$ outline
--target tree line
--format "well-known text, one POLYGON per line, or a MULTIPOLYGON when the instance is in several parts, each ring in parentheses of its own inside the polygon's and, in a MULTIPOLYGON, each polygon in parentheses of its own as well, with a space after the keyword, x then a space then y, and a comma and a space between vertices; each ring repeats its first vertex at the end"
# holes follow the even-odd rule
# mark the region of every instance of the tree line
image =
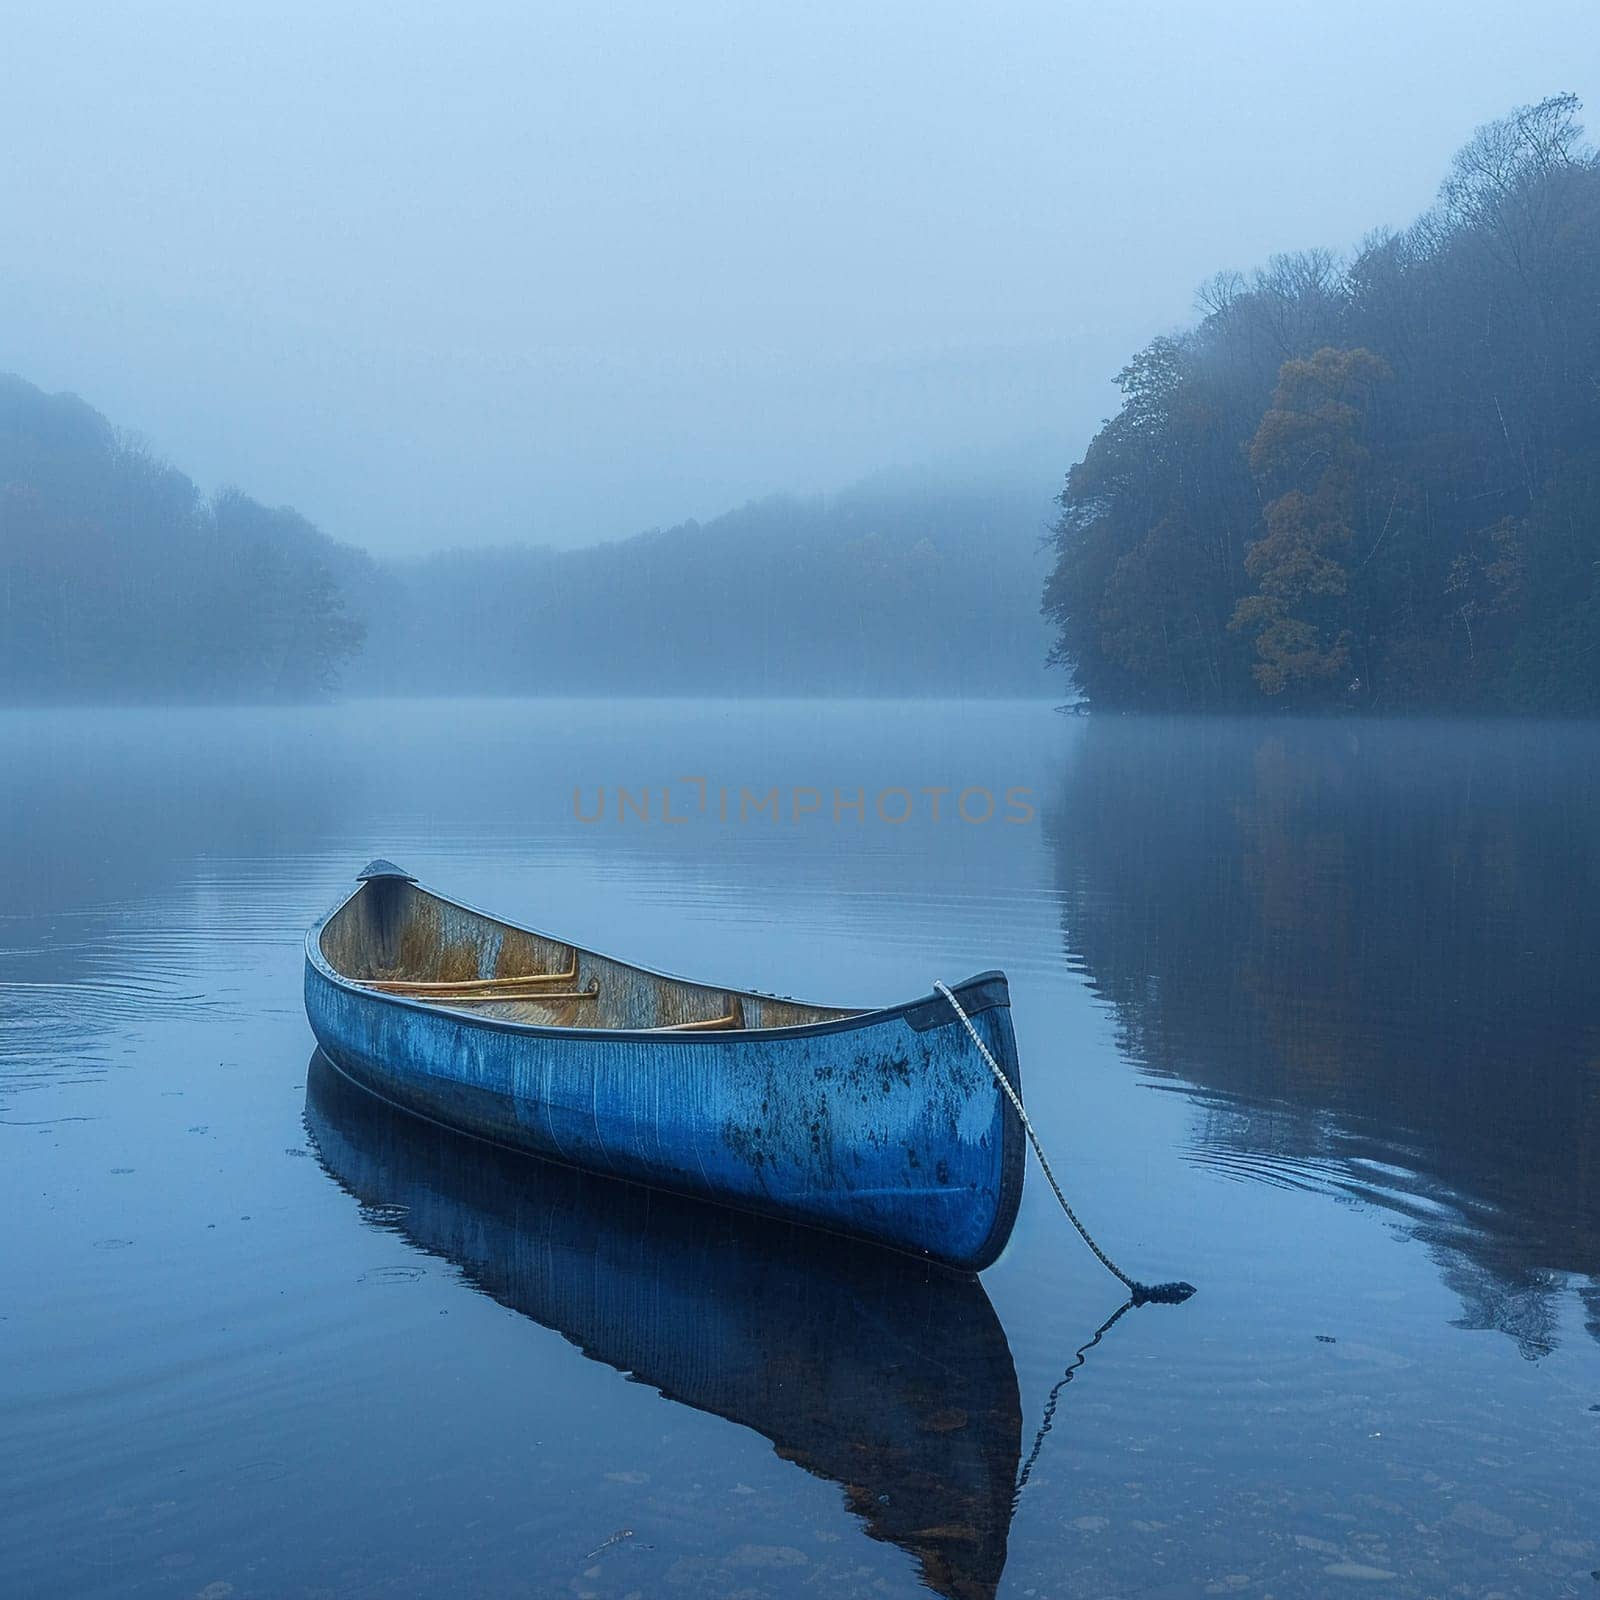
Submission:
POLYGON ((1584 142, 1577 97, 1562 93, 1479 129, 1454 158, 1433 208, 1406 230, 1374 233, 1346 260, 1319 249, 1279 257, 1250 277, 1223 273, 1202 288, 1197 326, 1153 341, 1118 376, 1124 402, 1067 475, 1042 610, 1056 630, 1054 660, 1069 666, 1090 705, 1114 709, 1231 710, 1265 709, 1492 710, 1576 714, 1600 711, 1600 156, 1584 142))
POLYGON ((882 695, 1044 695, 1050 691, 1047 629, 1031 611, 1046 570, 1039 499, 1017 482, 883 477, 826 497, 773 496, 717 517, 566 552, 526 547, 449 552, 384 567, 373 598, 370 645, 351 671, 352 684, 370 692, 415 694, 882 695))
POLYGON ((1028 612, 1047 568, 1035 495, 1008 480, 886 476, 826 498, 771 497, 722 516, 569 552, 532 547, 448 551, 417 560, 379 562, 331 539, 291 508, 268 508, 233 488, 205 497, 190 479, 72 395, 47 395, 20 378, 0 374, 0 700, 301 700, 343 689, 378 695, 953 693, 1046 694, 1047 628, 1028 612))
POLYGON ((340 571, 361 563, 359 553, 340 548, 290 508, 266 508, 233 488, 205 498, 189 479, 72 395, 49 396, 16 376, 0 375, 0 700, 301 698, 328 690, 362 639, 362 627, 348 609, 340 571))

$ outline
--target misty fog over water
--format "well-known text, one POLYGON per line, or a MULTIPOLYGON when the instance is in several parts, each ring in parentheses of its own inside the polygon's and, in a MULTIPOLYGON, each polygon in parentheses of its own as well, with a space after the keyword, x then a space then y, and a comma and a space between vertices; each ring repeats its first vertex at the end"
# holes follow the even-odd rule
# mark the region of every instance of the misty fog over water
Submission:
POLYGON ((206 3, 87 3, 0 18, 0 1208, 0 1590, 32 1600, 606 1600, 840 1597, 1581 1596, 1600 1563, 1600 13, 1590 0, 1462 3, 881 5, 206 3), (1074 1234, 1022 1139, 1030 1119, 1096 1253, 1074 1234), (969 997, 1007 1066, 974 1050, 935 983, 969 997), (631 1175, 671 1193, 468 1138, 466 1128, 631 1175), (308 927, 358 906, 331 945, 308 927))
POLYGON ((452 27, 427 8, 164 8, 146 18, 37 11, 7 24, 14 83, 0 117, 14 160, 0 182, 13 242, 0 267, 0 701, 299 700, 334 693, 1056 695, 1119 710, 1313 710, 1592 713, 1600 702, 1594 387, 1600 165, 1583 123, 1584 63, 1600 59, 1593 8, 1550 0, 1518 13, 1466 12, 1449 28, 1389 7, 1302 18, 1252 3, 1171 10, 1028 7, 982 20, 953 8, 827 8, 758 19, 724 7, 485 11, 452 27))
POLYGON ((716 515, 765 494, 832 492, 885 467, 1005 471, 1042 502, 1116 401, 1114 374, 1149 337, 1189 320, 1202 281, 1300 247, 1348 248, 1376 225, 1402 227, 1429 204, 1450 154, 1475 125, 1562 88, 1600 104, 1600 22, 1586 0, 1537 0, 1516 8, 1350 3, 1324 13, 1241 0, 1186 6, 1017 5, 998 13, 910 2, 761 11, 725 4, 434 8, 416 3, 213 7, 185 0, 156 7, 16 7, 4 23, 9 88, 0 105, 7 246, 0 259, 1 368, 83 396, 211 490, 232 483, 382 557, 513 541, 571 547, 716 515))

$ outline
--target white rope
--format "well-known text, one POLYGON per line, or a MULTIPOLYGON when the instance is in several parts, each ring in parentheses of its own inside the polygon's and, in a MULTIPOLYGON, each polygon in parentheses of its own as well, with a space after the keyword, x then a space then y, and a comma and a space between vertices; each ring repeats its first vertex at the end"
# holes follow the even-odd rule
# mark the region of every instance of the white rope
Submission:
POLYGON ((1140 1284, 1124 1273, 1102 1250, 1074 1212, 1054 1174, 1037 1135, 1015 1089, 982 1039, 970 1018, 949 988, 942 981, 935 981, 934 988, 948 1000, 1017 1115, 1042 1169, 1064 1213, 1100 1263, 1129 1289, 1136 1303, 1152 1300, 1175 1301, 1188 1297, 1194 1290, 1187 1283, 1174 1283, 1151 1286, 1140 1284))

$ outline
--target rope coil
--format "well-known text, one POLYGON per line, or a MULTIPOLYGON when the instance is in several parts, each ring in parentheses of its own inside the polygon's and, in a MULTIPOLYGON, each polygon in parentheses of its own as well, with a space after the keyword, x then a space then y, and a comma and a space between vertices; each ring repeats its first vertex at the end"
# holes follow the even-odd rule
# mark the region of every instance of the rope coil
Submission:
POLYGON ((1180 1303, 1195 1293, 1194 1286, 1182 1281, 1148 1285, 1136 1281, 1121 1270, 1098 1244, 1078 1217, 1063 1192, 1018 1094, 981 1037, 971 1019, 947 985, 937 979, 933 986, 950 1004, 1017 1115, 1041 1168, 1061 1208, 1098 1261, 1129 1290, 1132 1304, 1157 1303, 1180 1303))

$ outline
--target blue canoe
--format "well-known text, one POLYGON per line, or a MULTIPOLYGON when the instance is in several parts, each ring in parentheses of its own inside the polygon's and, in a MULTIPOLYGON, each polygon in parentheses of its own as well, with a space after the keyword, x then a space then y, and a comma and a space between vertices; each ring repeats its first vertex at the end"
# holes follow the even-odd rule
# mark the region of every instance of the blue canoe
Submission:
MULTIPOLYGON (((405 1110, 488 1140, 569 1165, 880 1243, 971 1272, 993 1263, 1011 1234, 1023 1184, 1024 1136, 1017 1118, 948 1001, 937 993, 879 1010, 856 1011, 673 978, 501 920, 429 891, 392 864, 378 860, 361 873, 355 890, 309 931, 306 947, 306 1008, 320 1049, 349 1077, 405 1110)), ((990 971, 951 988, 1014 1088, 1020 1079, 1005 976, 990 971)))

